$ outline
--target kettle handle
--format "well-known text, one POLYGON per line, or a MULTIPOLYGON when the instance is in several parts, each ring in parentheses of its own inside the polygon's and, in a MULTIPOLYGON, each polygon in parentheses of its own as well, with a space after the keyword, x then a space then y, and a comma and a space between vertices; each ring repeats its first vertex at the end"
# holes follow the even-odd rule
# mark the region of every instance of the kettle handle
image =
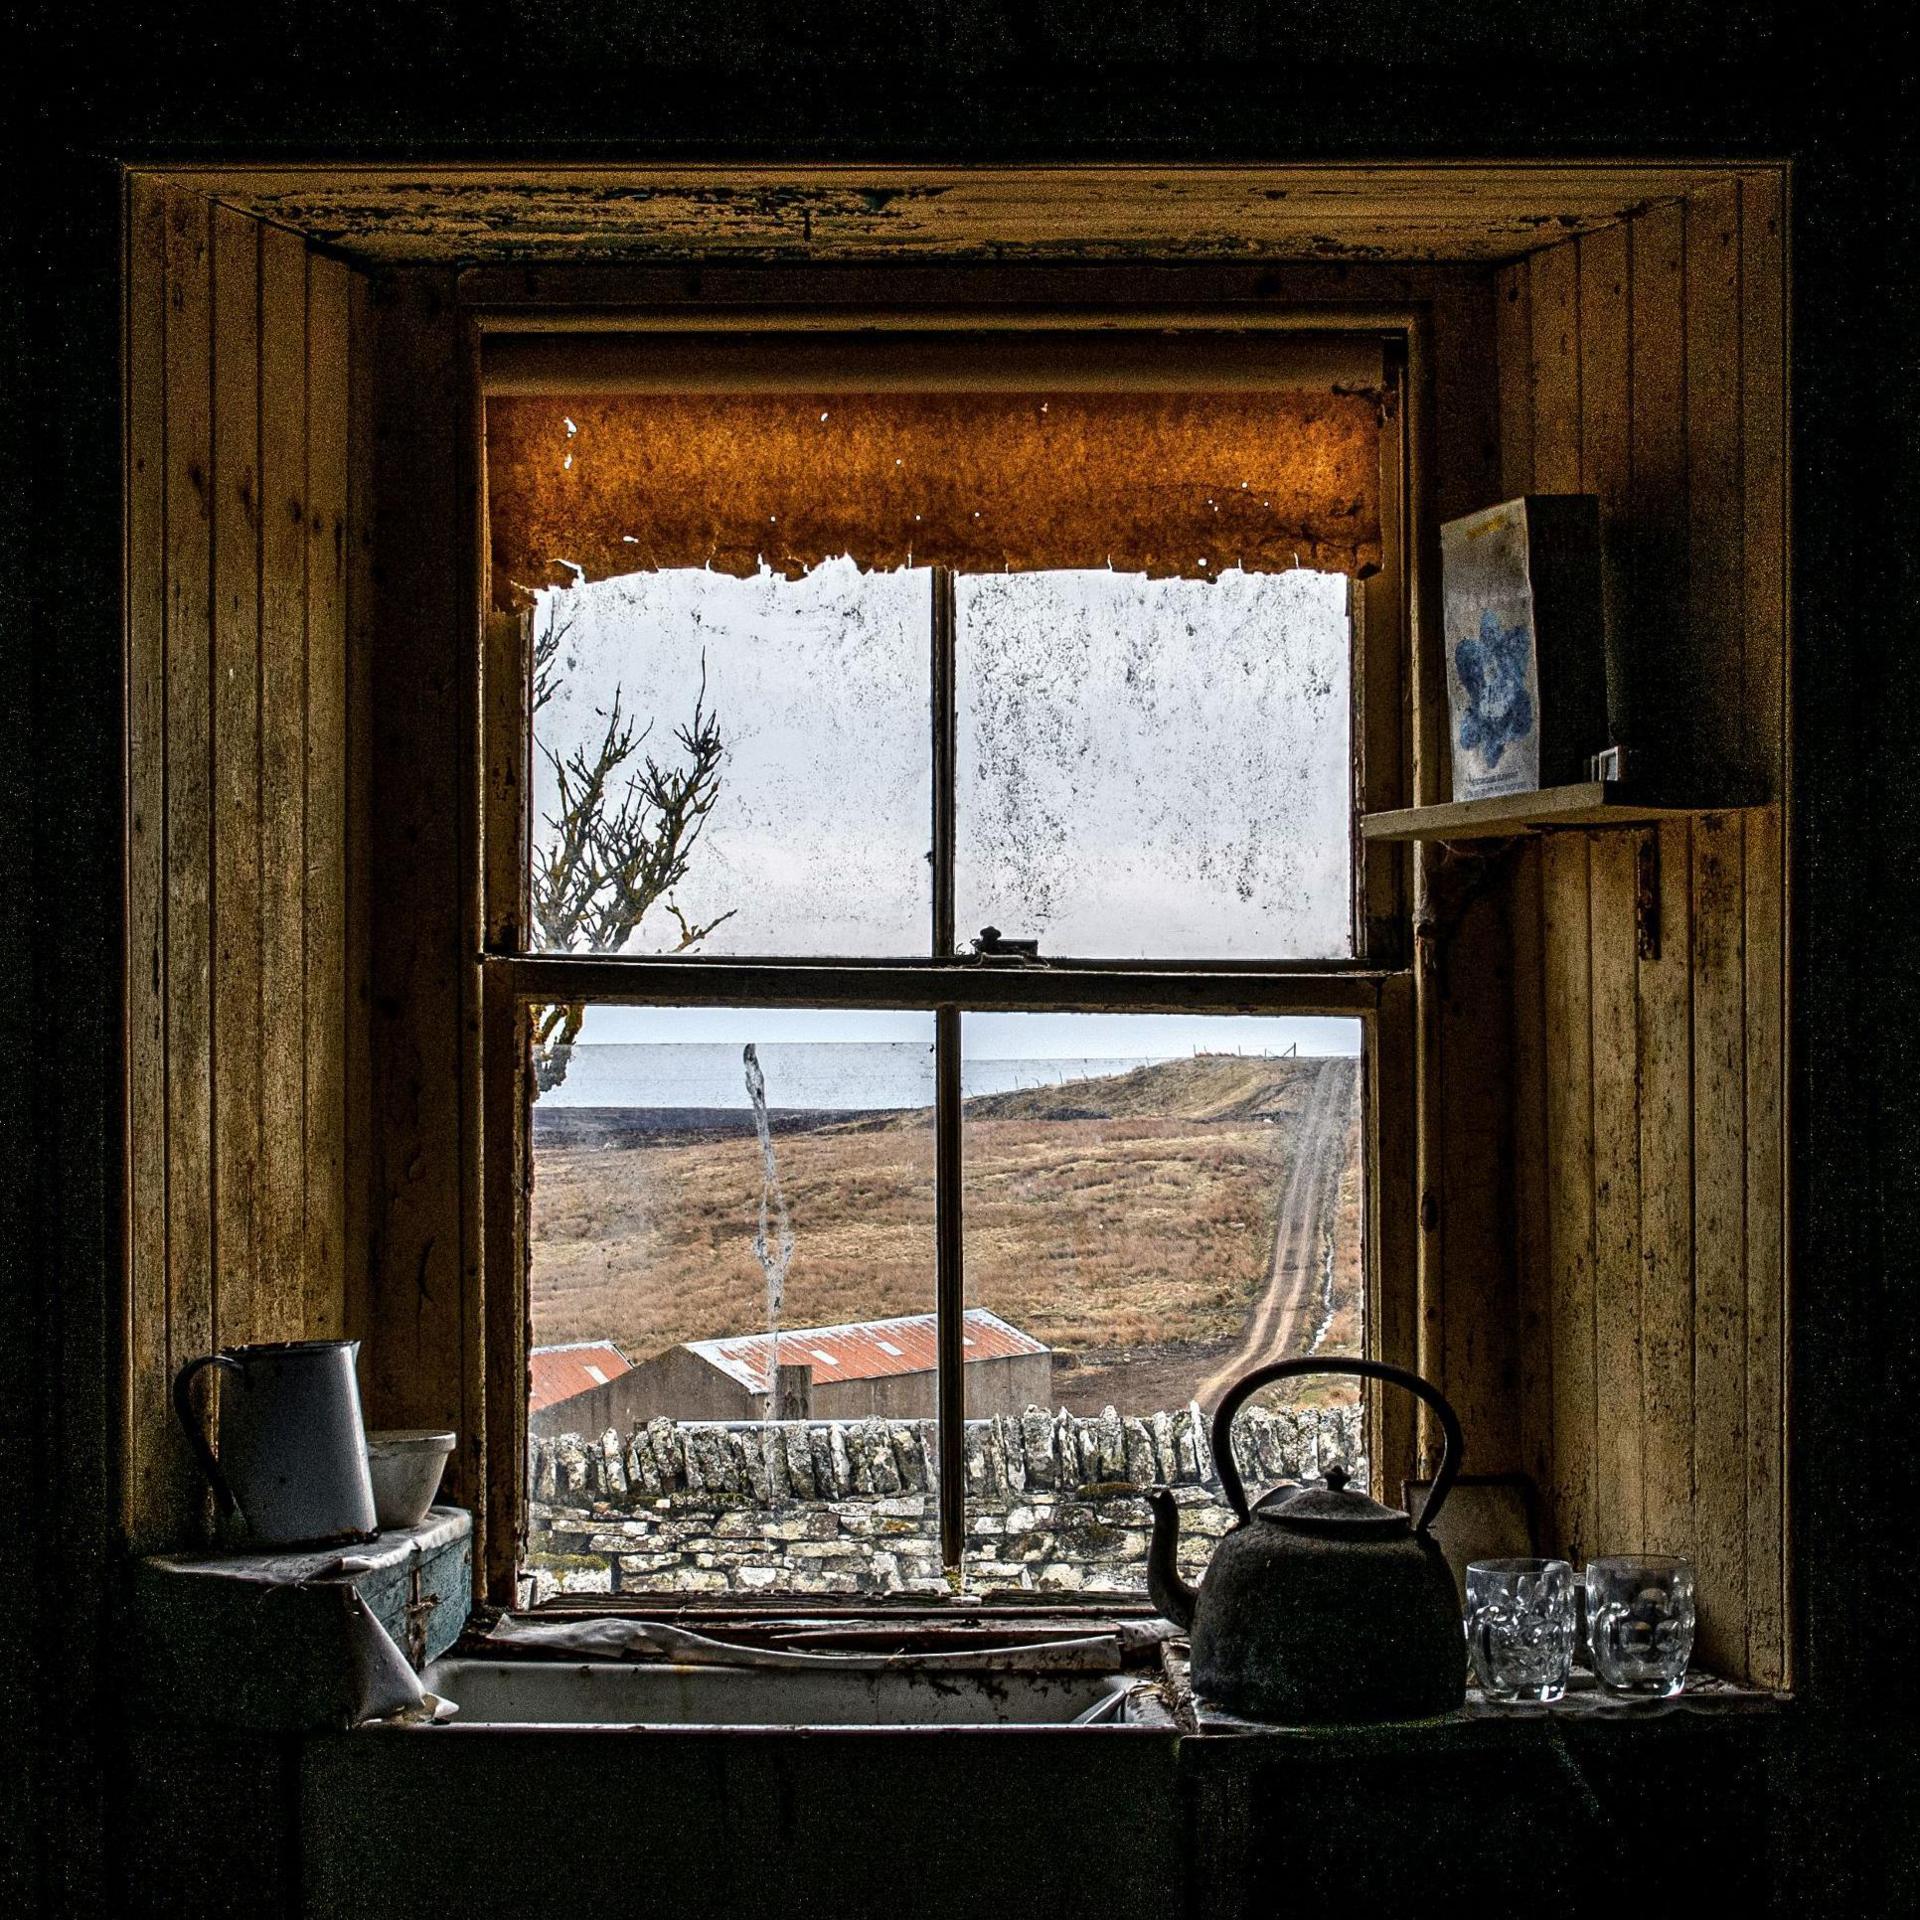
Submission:
POLYGON ((1456 1414, 1439 1390, 1412 1372, 1385 1362, 1355 1357, 1316 1358, 1304 1357, 1275 1362, 1250 1372, 1226 1391, 1214 1415, 1211 1432, 1212 1453, 1224 1492, 1242 1523, 1251 1517, 1244 1487, 1231 1447, 1231 1429, 1234 1416, 1250 1394, 1279 1379, 1312 1374, 1345 1374, 1383 1381, 1404 1388, 1432 1408, 1440 1421, 1444 1443, 1441 1461, 1414 1532, 1425 1533, 1457 1479, 1465 1443, 1456 1414))
POLYGON ((231 1515, 236 1509, 235 1499, 195 1413, 191 1395, 191 1384, 195 1375, 208 1366, 224 1367, 244 1377, 244 1370, 239 1361, 223 1350, 195 1358, 180 1369, 173 1382, 172 1400, 179 1421, 213 1490, 221 1513, 231 1515))

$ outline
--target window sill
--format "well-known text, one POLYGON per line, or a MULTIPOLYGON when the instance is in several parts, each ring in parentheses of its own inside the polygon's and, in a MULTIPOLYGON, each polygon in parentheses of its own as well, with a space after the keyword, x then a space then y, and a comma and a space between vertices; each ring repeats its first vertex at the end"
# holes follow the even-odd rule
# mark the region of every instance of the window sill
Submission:
POLYGON ((1404 1738, 1471 1729, 1483 1740, 1493 1730, 1651 1727, 1674 1721, 1722 1720, 1733 1717, 1776 1714, 1790 1704, 1789 1695, 1727 1681, 1706 1673, 1689 1672, 1684 1693, 1669 1700, 1623 1700, 1603 1692, 1590 1673, 1577 1671, 1567 1695, 1552 1705, 1511 1705, 1486 1701, 1477 1688, 1470 1688, 1463 1708, 1429 1720, 1330 1726, 1287 1726, 1244 1719, 1194 1699, 1184 1645, 1165 1649, 1163 1658, 1174 1717, 1182 1732, 1197 1736, 1266 1737, 1297 1741, 1349 1740, 1373 1746, 1393 1744, 1404 1738))

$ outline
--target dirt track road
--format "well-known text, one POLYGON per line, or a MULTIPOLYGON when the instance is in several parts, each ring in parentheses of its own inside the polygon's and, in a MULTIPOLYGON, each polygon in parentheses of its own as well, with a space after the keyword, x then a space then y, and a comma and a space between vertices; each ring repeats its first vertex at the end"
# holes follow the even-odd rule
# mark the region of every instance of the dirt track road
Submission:
POLYGON ((1354 1096, 1357 1060, 1329 1057, 1320 1070, 1300 1122, 1295 1152, 1279 1210, 1268 1280, 1241 1341, 1199 1387, 1196 1397, 1203 1411, 1210 1412, 1232 1381, 1267 1361, 1312 1351, 1324 1316, 1323 1275, 1336 1219, 1354 1096))

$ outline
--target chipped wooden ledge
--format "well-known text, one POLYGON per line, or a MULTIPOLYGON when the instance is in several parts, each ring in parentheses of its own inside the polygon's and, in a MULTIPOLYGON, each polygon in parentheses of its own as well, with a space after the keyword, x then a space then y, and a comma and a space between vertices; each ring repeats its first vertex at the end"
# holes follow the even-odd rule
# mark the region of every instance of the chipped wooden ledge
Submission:
POLYGON ((1452 1713, 1418 1721, 1322 1726, 1289 1726, 1243 1718, 1196 1697, 1191 1686, 1189 1650, 1184 1642, 1170 1642, 1162 1648, 1161 1698, 1180 1732, 1193 1736, 1262 1736, 1296 1740, 1352 1738, 1377 1741, 1435 1731, 1506 1724, 1526 1728, 1569 1725, 1626 1728, 1685 1717, 1770 1714, 1788 1705, 1789 1694, 1732 1682, 1704 1672, 1689 1672, 1683 1693, 1669 1700, 1630 1700, 1606 1694, 1591 1672, 1576 1669, 1564 1698, 1550 1705, 1509 1705, 1487 1701, 1477 1688, 1469 1687, 1464 1706, 1452 1713))

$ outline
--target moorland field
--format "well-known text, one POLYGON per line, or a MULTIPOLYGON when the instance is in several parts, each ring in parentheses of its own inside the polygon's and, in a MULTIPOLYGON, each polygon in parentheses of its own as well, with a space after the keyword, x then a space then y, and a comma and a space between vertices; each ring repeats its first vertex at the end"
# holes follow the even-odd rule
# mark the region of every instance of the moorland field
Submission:
MULTIPOLYGON (((1080 1413, 1179 1406, 1224 1365, 1300 1348, 1306 1323, 1326 1351, 1358 1347, 1362 1287, 1357 1062, 1206 1054, 1103 1077, 970 1099, 964 1106, 966 1295, 1054 1347, 1056 1401, 1080 1413), (1290 1247, 1312 1248, 1312 1308, 1255 1322, 1290 1247), (1315 1178, 1294 1177, 1304 1155, 1323 1163, 1315 1178)), ((747 1114, 645 1115, 610 1109, 536 1108, 533 1303, 536 1342, 610 1338, 635 1360, 682 1341, 754 1330, 765 1324, 765 1278, 753 1249, 762 1195, 761 1158, 747 1114)), ((796 1246, 785 1284, 784 1325, 820 1325, 931 1310, 934 1258, 933 1135, 930 1112, 787 1118, 775 1144, 796 1246)))

